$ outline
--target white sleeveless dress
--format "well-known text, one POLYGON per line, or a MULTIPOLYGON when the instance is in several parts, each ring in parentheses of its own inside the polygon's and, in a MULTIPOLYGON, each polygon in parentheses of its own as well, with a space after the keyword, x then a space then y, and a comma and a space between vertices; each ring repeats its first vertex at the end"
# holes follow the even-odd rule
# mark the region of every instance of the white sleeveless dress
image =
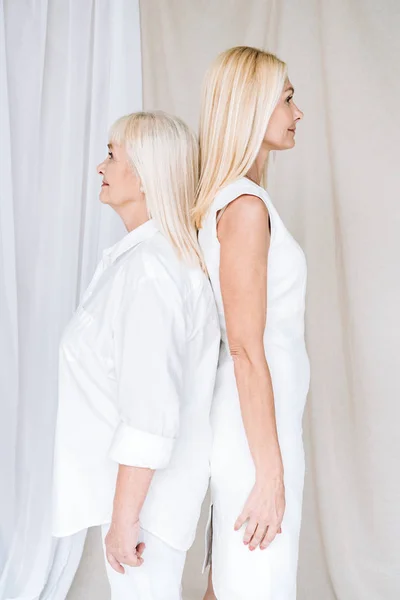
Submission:
POLYGON ((212 527, 212 557, 214 589, 218 600, 295 600, 299 536, 301 519, 304 472, 304 454, 302 438, 302 418, 309 386, 309 362, 304 341, 304 318, 307 269, 304 253, 285 227, 265 190, 247 178, 241 178, 222 189, 216 196, 199 233, 199 239, 209 273, 218 309, 222 338, 219 364, 211 417, 213 432, 213 444, 211 460, 212 527), (286 508, 281 532, 266 550, 257 549, 252 552, 243 543, 244 526, 239 532, 234 532, 234 524, 246 501, 255 481, 255 471, 242 420, 232 359, 229 352, 219 277, 220 249, 216 231, 217 213, 235 199, 244 194, 255 195, 263 200, 269 212, 271 227, 271 237, 268 261, 267 294, 267 323, 264 336, 265 353, 272 379, 279 441, 283 460, 286 497, 286 508))

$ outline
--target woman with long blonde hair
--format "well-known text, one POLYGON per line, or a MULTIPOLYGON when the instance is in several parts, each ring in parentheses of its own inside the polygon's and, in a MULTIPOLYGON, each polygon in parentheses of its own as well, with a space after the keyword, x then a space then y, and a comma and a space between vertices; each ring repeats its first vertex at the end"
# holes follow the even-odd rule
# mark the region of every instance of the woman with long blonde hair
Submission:
POLYGON ((220 333, 214 298, 205 272, 191 215, 198 178, 198 147, 196 138, 182 121, 163 113, 136 113, 121 118, 111 127, 107 158, 97 167, 102 179, 100 200, 114 209, 125 225, 127 233, 117 244, 105 252, 92 281, 61 339, 59 371, 59 402, 55 449, 53 534, 58 537, 67 536, 93 525, 102 525, 107 572, 113 600, 180 600, 182 574, 186 551, 193 541, 202 502, 208 485, 210 439, 209 412, 217 367, 220 333))
POLYGON ((270 151, 293 148, 296 125, 303 115, 293 101, 293 87, 288 78, 286 65, 272 54, 250 47, 236 47, 221 54, 211 66, 205 79, 201 113, 200 136, 201 169, 199 189, 194 215, 200 242, 216 299, 222 333, 222 343, 212 413, 213 443, 211 461, 211 482, 212 502, 209 555, 212 566, 206 598, 222 600, 295 600, 297 563, 303 489, 304 457, 302 438, 302 417, 309 385, 309 363, 304 340, 304 323, 306 264, 303 252, 284 226, 269 196, 261 185, 270 151))

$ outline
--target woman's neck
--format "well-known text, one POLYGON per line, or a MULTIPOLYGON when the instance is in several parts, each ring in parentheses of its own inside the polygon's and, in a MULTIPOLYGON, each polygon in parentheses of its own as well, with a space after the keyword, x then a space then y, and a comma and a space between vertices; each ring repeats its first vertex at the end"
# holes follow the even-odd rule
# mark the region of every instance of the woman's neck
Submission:
POLYGON ((149 215, 145 203, 140 205, 136 205, 132 211, 132 205, 130 204, 125 205, 117 207, 114 207, 114 209, 120 217, 124 224, 127 231, 130 232, 132 231, 149 220, 149 215))
POLYGON ((269 154, 269 149, 261 147, 256 159, 253 164, 249 170, 246 174, 246 177, 254 182, 259 185, 261 184, 262 177, 264 173, 269 154))

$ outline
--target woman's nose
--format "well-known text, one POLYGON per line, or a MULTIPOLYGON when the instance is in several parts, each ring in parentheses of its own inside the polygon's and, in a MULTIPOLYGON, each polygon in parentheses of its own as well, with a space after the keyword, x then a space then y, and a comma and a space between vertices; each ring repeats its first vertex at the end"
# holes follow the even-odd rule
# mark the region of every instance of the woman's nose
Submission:
POLYGON ((302 120, 304 116, 304 114, 296 105, 296 114, 295 118, 297 122, 297 120, 302 120))
POLYGON ((97 173, 100 175, 104 175, 104 161, 98 165, 96 169, 97 169, 97 173))

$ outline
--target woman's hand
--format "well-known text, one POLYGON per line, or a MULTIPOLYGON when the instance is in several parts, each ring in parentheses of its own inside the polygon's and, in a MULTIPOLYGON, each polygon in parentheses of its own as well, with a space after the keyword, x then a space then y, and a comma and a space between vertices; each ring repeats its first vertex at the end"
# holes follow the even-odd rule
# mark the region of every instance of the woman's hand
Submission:
POLYGON ((109 563, 113 569, 119 573, 124 574, 125 570, 123 564, 134 567, 142 566, 143 562, 142 554, 145 548, 145 543, 138 544, 138 538, 140 526, 139 521, 134 522, 129 524, 125 521, 113 521, 105 538, 106 556, 109 563))
POLYGON ((243 540, 245 545, 249 544, 249 549, 253 550, 259 545, 261 550, 267 548, 281 530, 281 525, 285 509, 285 492, 283 480, 283 476, 269 477, 264 475, 262 478, 256 478, 256 482, 240 515, 235 524, 235 530, 239 530, 246 521, 248 521, 243 540))

